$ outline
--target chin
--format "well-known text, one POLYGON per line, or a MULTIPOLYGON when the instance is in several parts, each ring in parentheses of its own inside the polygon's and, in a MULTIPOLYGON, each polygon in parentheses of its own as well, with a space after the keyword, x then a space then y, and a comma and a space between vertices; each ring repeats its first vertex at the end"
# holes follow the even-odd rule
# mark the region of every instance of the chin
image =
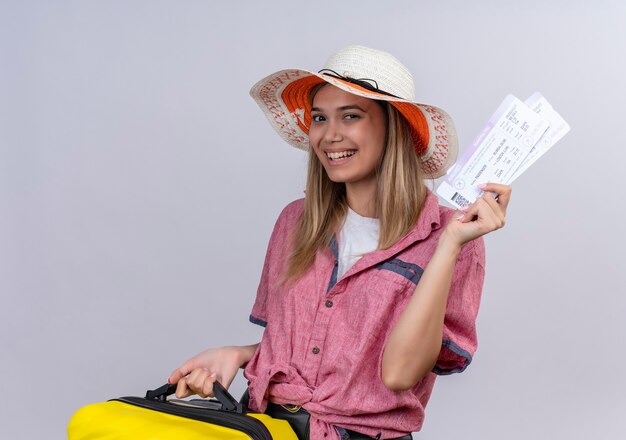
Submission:
POLYGON ((348 177, 339 175, 332 175, 327 173, 328 178, 333 182, 336 183, 349 183, 353 180, 348 177))

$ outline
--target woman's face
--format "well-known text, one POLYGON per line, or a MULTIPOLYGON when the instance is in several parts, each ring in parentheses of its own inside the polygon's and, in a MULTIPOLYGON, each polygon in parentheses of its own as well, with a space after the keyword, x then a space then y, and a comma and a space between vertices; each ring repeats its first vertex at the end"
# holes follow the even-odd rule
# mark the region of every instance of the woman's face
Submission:
POLYGON ((373 100, 351 94, 331 85, 324 85, 315 95, 312 104, 311 116, 312 120, 309 132, 310 145, 323 165, 330 179, 335 182, 343 182, 347 185, 356 184, 376 184, 376 169, 381 161, 384 149, 386 134, 386 119, 383 109, 373 100))

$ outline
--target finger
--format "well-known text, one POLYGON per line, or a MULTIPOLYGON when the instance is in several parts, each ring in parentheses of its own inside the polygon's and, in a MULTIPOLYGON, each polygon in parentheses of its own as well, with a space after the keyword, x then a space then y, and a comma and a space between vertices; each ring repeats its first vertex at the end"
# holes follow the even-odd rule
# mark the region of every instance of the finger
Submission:
POLYGON ((187 376, 185 380, 189 388, 193 393, 197 394, 202 397, 207 397, 207 395, 203 390, 205 382, 207 378, 211 373, 208 369, 204 368, 199 368, 194 370, 187 376))
POLYGON ((495 199, 492 193, 486 192, 482 197, 486 203, 486 204, 493 212, 493 217, 497 222, 497 227, 500 228, 504 226, 506 218, 504 212, 499 204, 495 199))
POLYGON ((460 221, 463 223, 468 223, 473 222, 478 230, 479 230, 481 235, 498 228, 497 225, 501 223, 500 219, 496 215, 491 207, 485 199, 481 197, 469 206, 464 216, 460 221))
POLYGON ((181 378, 185 376, 185 375, 189 373, 181 367, 173 371, 168 378, 167 382, 170 384, 174 384, 179 382, 181 378))
POLYGON ((480 189, 484 191, 494 192, 498 194, 499 194, 506 191, 510 186, 498 183, 488 182, 480 185, 479 186, 480 189))
POLYGON ((478 214, 478 208, 476 202, 466 206, 460 210, 460 214, 457 218, 460 222, 465 223, 473 221, 474 217, 478 214))
POLYGON ((487 192, 497 193, 497 201, 500 206, 505 213, 510 200, 512 191, 511 187, 507 185, 492 183, 485 183, 487 184, 480 185, 480 189, 487 192))
POLYGON ((189 386, 195 389, 201 389, 203 383, 205 379, 210 373, 208 369, 204 368, 197 368, 187 375, 186 380, 189 386))
POLYGON ((206 397, 213 396, 213 384, 217 379, 217 375, 214 373, 210 374, 212 375, 207 376, 204 380, 202 388, 202 393, 205 395, 202 397, 206 397))
POLYGON ((479 213, 479 217, 481 221, 481 225, 485 233, 500 229, 504 224, 503 216, 501 209, 491 195, 487 195, 485 198, 481 198, 479 213))
POLYGON ((187 376, 194 368, 193 363, 189 360, 185 362, 171 373, 168 379, 168 383, 173 384, 178 382, 181 378, 187 376))
POLYGON ((477 204, 479 212, 478 215, 478 223, 483 233, 487 233, 501 228, 504 224, 503 216, 500 208, 492 195, 486 194, 486 195, 478 199, 477 204))
POLYGON ((185 379, 183 378, 184 379, 178 381, 176 390, 175 394, 177 398, 182 398, 187 397, 192 394, 188 387, 185 379))

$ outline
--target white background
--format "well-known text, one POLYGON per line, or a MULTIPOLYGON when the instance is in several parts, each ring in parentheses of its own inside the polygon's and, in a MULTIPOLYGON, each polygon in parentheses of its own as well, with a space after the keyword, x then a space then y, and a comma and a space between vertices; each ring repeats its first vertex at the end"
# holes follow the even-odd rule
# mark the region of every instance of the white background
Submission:
MULTIPOLYGON (((626 439, 626 381, 622 372, 626 359, 626 302, 622 278, 624 265, 624 134, 626 7, 621 1, 344 1, 19 1, 0 1, 0 373, 3 395, 0 411, 0 438, 63 438, 71 414, 82 405, 123 395, 138 395, 163 383, 171 370, 188 357, 206 347, 258 342, 262 330, 247 321, 272 226, 283 205, 302 195, 306 156, 279 140, 247 93, 253 82, 282 67, 320 68, 333 51, 348 44, 361 44, 390 51, 414 72, 418 100, 443 107, 456 119, 462 148, 468 145, 507 93, 523 98, 540 90, 572 126, 570 134, 516 182, 506 228, 488 237, 487 278, 479 321, 480 348, 466 373, 440 379, 435 389, 419 439, 626 439)), ((244 390, 241 378, 231 388, 236 396, 244 390)))

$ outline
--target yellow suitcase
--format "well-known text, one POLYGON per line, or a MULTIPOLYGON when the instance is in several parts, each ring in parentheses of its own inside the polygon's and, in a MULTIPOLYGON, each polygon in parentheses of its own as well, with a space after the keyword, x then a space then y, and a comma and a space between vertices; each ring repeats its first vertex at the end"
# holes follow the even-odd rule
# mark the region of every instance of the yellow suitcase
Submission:
POLYGON ((105 402, 88 405, 78 410, 72 417, 68 426, 68 440, 165 440, 174 439, 211 440, 215 439, 250 440, 269 440, 273 439, 288 440, 299 440, 287 421, 272 418, 267 415, 248 412, 243 404, 239 403, 217 382, 213 389, 217 399, 171 400, 165 398, 174 392, 176 386, 166 385, 152 391, 148 391, 145 398, 137 397, 124 397, 105 402))

